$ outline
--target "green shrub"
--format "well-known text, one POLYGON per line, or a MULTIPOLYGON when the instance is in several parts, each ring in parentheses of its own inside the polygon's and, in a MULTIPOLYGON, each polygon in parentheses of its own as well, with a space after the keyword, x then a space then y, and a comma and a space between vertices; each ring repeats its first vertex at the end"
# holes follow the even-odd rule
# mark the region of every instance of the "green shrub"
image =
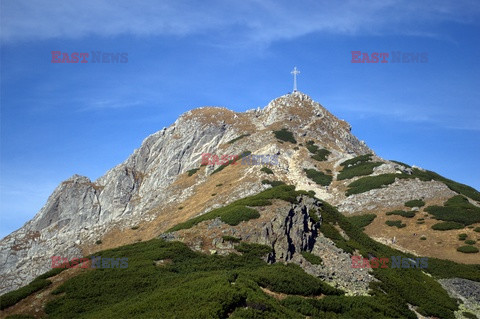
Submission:
POLYGON ((415 223, 418 224, 425 224, 425 221, 423 220, 419 220, 415 223))
POLYGON ((457 251, 464 253, 478 253, 479 251, 479 249, 473 246, 467 245, 466 246, 462 246, 457 248, 457 251))
POLYGON ((356 245, 354 241, 349 241, 345 240, 339 232, 329 221, 325 220, 324 220, 320 227, 320 232, 326 237, 330 239, 334 242, 337 247, 343 250, 348 253, 352 254, 356 248, 356 245))
POLYGON ((216 196, 218 194, 216 193, 212 193, 211 196, 216 196))
POLYGON ((309 216, 315 223, 319 223, 321 220, 319 216, 318 217, 318 213, 317 210, 311 209, 309 209, 308 212, 309 216))
POLYGON ((225 235, 227 236, 222 236, 222 239, 225 241, 236 243, 240 242, 241 240, 241 238, 225 235))
POLYGON ((312 264, 316 265, 320 265, 322 262, 322 261, 321 257, 318 256, 306 251, 303 251, 301 254, 306 260, 312 264))
POLYGON ((274 134, 276 138, 282 141, 289 142, 296 144, 297 142, 294 137, 292 132, 288 131, 288 129, 286 128, 284 128, 278 131, 273 131, 274 134))
POLYGON ((431 228, 435 230, 445 231, 448 230, 456 229, 460 229, 464 228, 464 225, 456 222, 440 222, 440 223, 433 224, 431 228))
POLYGON ((474 240, 465 240, 465 244, 469 245, 473 245, 477 242, 474 240))
POLYGON ((477 227, 473 229, 475 232, 480 232, 480 227, 477 227))
POLYGON ((373 221, 377 216, 374 214, 363 214, 365 215, 361 215, 348 217, 347 218, 350 223, 356 227, 357 227, 363 231, 365 227, 372 223, 373 221))
POLYGON ((408 207, 421 207, 425 205, 425 202, 422 200, 420 199, 416 199, 418 200, 411 200, 404 203, 405 206, 408 207))
POLYGON ((326 149, 322 148, 323 149, 319 149, 319 147, 314 144, 314 141, 308 141, 306 144, 306 148, 308 149, 310 153, 314 154, 314 155, 310 157, 318 161, 325 161, 331 153, 331 152, 326 149))
POLYGON ((326 161, 331 153, 331 152, 326 149, 322 148, 317 151, 316 154, 311 156, 312 159, 319 161, 326 161))
POLYGON ((217 187, 223 186, 223 183, 220 183, 215 186, 217 187))
POLYGON ((330 185, 330 184, 332 180, 332 176, 326 174, 322 172, 318 171, 314 169, 304 169, 305 172, 308 178, 312 180, 316 183, 320 185, 326 186, 330 185))
POLYGON ((193 252, 184 244, 177 242, 169 242, 156 239, 149 241, 116 248, 98 253, 109 258, 127 257, 129 262, 127 269, 101 269, 85 272, 64 282, 57 290, 57 297, 44 307, 49 319, 66 318, 112 318, 117 317, 130 318, 244 318, 241 314, 255 314, 263 318, 301 318, 300 314, 281 305, 279 300, 265 294, 259 287, 265 287, 275 292, 296 294, 305 296, 324 294, 341 294, 340 291, 325 284, 320 279, 307 274, 299 266, 279 264, 269 265, 255 256, 262 256, 271 252, 271 247, 255 244, 241 244, 236 247, 242 251, 242 255, 232 254, 227 256, 209 255, 193 252), (160 267, 156 266, 155 261, 170 259, 171 262, 160 267))
POLYGON ((49 278, 57 275, 66 269, 68 268, 52 268, 52 269, 41 275, 36 278, 37 279, 47 279, 49 278))
POLYGON ((359 165, 360 164, 371 161, 373 154, 368 154, 364 155, 358 156, 340 163, 340 166, 346 167, 359 165))
POLYGON ((200 168, 194 168, 196 169, 192 169, 187 171, 189 177, 190 176, 191 176, 196 173, 199 169, 200 168))
POLYGON ((52 281, 40 278, 36 278, 30 283, 28 285, 7 293, 1 296, 0 301, 0 311, 14 305, 21 300, 42 289, 50 285, 52 281))
POLYGON ((393 227, 402 228, 406 227, 406 224, 404 224, 399 220, 388 220, 385 222, 388 226, 393 227))
POLYGON ((131 228, 132 230, 136 230, 140 227, 138 226, 132 226, 131 228))
POLYGON ((255 270, 250 274, 255 278, 254 280, 261 286, 269 289, 273 291, 288 294, 307 296, 313 296, 322 294, 322 293, 331 295, 336 294, 338 295, 343 294, 341 291, 330 286, 318 278, 307 275, 298 265, 292 264, 287 264, 286 266, 279 264, 274 264, 268 266, 262 267, 255 270))
POLYGON ((98 245, 102 244, 102 240, 98 240, 94 243, 97 245, 98 245))
POLYGON ((15 315, 10 315, 5 318, 8 319, 34 319, 36 318, 30 315, 22 314, 13 314, 15 315))
POLYGON ((239 252, 240 252, 249 256, 262 257, 272 252, 272 247, 265 245, 253 243, 249 243, 243 242, 240 244, 235 246, 235 249, 239 252))
POLYGON ((424 236, 421 236, 420 239, 421 240, 425 240, 428 239, 424 236))
POLYGON ((444 206, 430 206, 425 208, 425 211, 433 215, 436 219, 444 221, 451 221, 463 224, 464 226, 480 222, 480 208, 468 202, 466 198, 460 195, 457 195, 447 200, 444 206))
POLYGON ((396 211, 391 211, 386 213, 386 215, 396 215, 408 218, 413 218, 415 216, 415 212, 410 211, 394 210, 396 211))
POLYGON ((394 183, 396 178, 408 178, 407 175, 397 174, 382 174, 375 176, 369 176, 361 178, 353 182, 348 185, 349 189, 347 190, 346 195, 349 196, 355 194, 366 192, 370 190, 380 188, 387 185, 394 183))
POLYGON ((262 167, 261 170, 261 171, 266 173, 269 174, 274 174, 272 170, 270 168, 266 167, 262 167))
POLYGON ((237 141, 245 137, 247 137, 251 135, 247 133, 248 134, 243 134, 239 136, 238 137, 233 139, 226 143, 231 144, 232 144, 237 141))
POLYGON ((469 236, 465 233, 460 234, 458 236, 459 240, 463 241, 469 236))
POLYGON ((352 178, 358 176, 362 176, 369 175, 373 173, 375 167, 382 165, 382 163, 380 162, 358 162, 360 163, 356 165, 344 166, 342 170, 337 176, 337 180, 351 179, 352 178))

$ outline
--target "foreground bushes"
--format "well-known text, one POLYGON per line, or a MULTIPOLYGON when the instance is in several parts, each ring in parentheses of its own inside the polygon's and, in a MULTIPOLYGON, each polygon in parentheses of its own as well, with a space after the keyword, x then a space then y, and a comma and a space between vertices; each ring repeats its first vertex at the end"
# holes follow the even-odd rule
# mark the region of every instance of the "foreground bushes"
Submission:
POLYGON ((101 252, 102 257, 128 257, 129 267, 125 269, 97 269, 72 278, 59 287, 56 292, 57 298, 46 305, 45 310, 50 319, 65 318, 231 318, 303 318, 298 312, 283 305, 279 301, 263 292, 260 287, 266 288, 274 292, 306 296, 327 295, 340 295, 342 292, 324 283, 320 279, 307 274, 299 266, 292 264, 287 265, 279 264, 269 265, 256 257, 272 250, 267 246, 243 243, 236 247, 243 255, 232 254, 227 256, 208 255, 191 251, 186 245, 178 242, 167 242, 157 239, 101 252), (167 264, 156 267, 155 260, 172 260, 167 264))
POLYGON ((7 293, 1 296, 0 301, 0 310, 5 309, 15 304, 21 300, 42 289, 50 285, 52 281, 40 278, 37 278, 28 285, 18 289, 7 293))

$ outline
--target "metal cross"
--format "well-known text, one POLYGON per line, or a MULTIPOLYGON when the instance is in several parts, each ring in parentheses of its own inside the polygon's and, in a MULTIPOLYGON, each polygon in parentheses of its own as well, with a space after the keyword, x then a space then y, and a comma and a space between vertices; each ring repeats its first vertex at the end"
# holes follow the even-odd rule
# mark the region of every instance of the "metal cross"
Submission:
POLYGON ((296 65, 291 73, 292 75, 293 73, 294 79, 294 83, 293 92, 296 92, 297 90, 297 74, 301 73, 300 72, 296 67, 296 65))

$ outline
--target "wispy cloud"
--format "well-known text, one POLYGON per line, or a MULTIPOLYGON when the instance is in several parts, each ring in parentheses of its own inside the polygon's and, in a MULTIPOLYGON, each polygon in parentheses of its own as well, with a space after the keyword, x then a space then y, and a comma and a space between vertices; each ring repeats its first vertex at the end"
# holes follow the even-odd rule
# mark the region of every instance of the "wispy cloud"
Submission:
POLYGON ((269 43, 273 41, 292 38, 315 32, 325 32, 339 34, 380 34, 384 33, 417 34, 430 34, 429 27, 445 22, 473 23, 480 13, 480 4, 473 0, 444 0, 413 2, 405 0, 335 1, 303 1, 293 5, 290 1, 258 0, 225 1, 217 0, 208 0, 200 2, 189 0, 166 1, 94 0, 60 2, 51 0, 5 0, 1 1, 2 29, 1 38, 5 43, 23 40, 38 40, 56 38, 79 38, 91 35, 102 36, 132 35, 139 36, 182 36, 196 34, 217 34, 221 41, 256 43, 269 43), (230 34, 235 34, 235 38, 231 39, 230 34))

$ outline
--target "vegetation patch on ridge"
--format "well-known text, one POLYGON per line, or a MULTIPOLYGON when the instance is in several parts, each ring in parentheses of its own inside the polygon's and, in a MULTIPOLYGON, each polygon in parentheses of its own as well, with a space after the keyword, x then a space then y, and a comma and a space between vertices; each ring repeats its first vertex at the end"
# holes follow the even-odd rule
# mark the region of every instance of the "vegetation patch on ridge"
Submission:
POLYGON ((384 223, 387 225, 391 227, 403 228, 406 227, 406 224, 404 224, 400 221, 402 220, 388 220, 384 223))
POLYGON ((480 222, 480 208, 472 204, 464 197, 460 195, 457 195, 452 197, 445 202, 444 206, 430 206, 425 208, 424 210, 429 213, 433 215, 435 219, 445 221, 450 221, 460 223, 466 226, 476 223, 480 222))
MULTIPOLYGON (((433 316, 452 319, 456 317, 453 313, 457 308, 456 301, 452 299, 434 278, 451 278, 458 277, 476 281, 480 281, 480 265, 459 264, 451 261, 428 257, 428 267, 422 270, 431 274, 433 278, 416 269, 408 268, 390 268, 382 269, 372 269, 375 277, 381 281, 370 283, 374 298, 365 297, 341 298, 327 296, 317 301, 296 299, 297 309, 302 309, 304 315, 321 314, 325 315, 328 311, 339 314, 356 313, 355 310, 362 309, 360 317, 367 313, 371 313, 372 317, 387 318, 415 318, 417 317, 404 307, 404 303, 409 303, 417 307, 417 311, 425 316, 433 316), (415 282, 415 289, 411 289, 411 284, 415 282), (354 307, 351 302, 355 302, 354 307)), ((372 255, 378 257, 402 256, 408 258, 418 257, 411 254, 402 252, 377 242, 361 231, 361 229, 351 224, 345 216, 340 213, 332 206, 324 202, 322 213, 323 224, 337 223, 345 232, 349 239, 349 246, 355 247, 363 257, 368 258, 372 255)), ((353 318, 357 316, 347 316, 344 318, 353 318)), ((294 298, 288 297, 284 302, 294 298)))
MULTIPOLYGON (((417 178, 422 181, 428 181, 435 180, 443 183, 452 190, 456 192, 479 202, 480 202, 480 193, 472 187, 452 181, 434 172, 426 170, 424 171, 413 167, 411 175, 403 173, 401 174, 383 174, 376 176, 369 176, 363 177, 353 182, 348 185, 349 188, 346 193, 347 196, 364 192, 374 189, 380 188, 388 185, 394 183, 396 178, 401 179, 413 179, 417 178)), ((361 163, 367 160, 367 155, 364 155, 365 157, 361 159, 361 163)), ((341 163, 344 164, 351 160, 341 163)), ((353 162, 349 163, 353 165, 353 162)))
POLYGON ((434 230, 446 231, 447 230, 460 229, 464 228, 464 225, 460 223, 454 222, 448 221, 450 222, 442 222, 434 224, 431 228, 434 230))
POLYGON ((383 174, 375 176, 369 176, 361 178, 353 182, 348 185, 349 189, 346 191, 346 195, 348 196, 361 193, 366 192, 373 189, 377 189, 394 183, 397 178, 407 178, 408 175, 396 174, 383 174))
POLYGON ((412 208, 415 207, 422 207, 426 204, 425 203, 423 200, 419 199, 415 200, 411 200, 404 203, 405 206, 408 207, 412 208))
POLYGON ((196 173, 199 169, 200 168, 194 168, 196 169, 192 169, 187 171, 189 177, 190 176, 191 176, 196 173))
POLYGON ((288 129, 286 128, 282 128, 282 129, 277 131, 273 131, 274 134, 276 138, 282 141, 289 142, 294 144, 298 143, 297 142, 294 137, 292 132, 288 131, 288 129))
POLYGON ((373 173, 374 168, 379 166, 384 163, 378 162, 371 162, 372 154, 366 154, 368 155, 363 155, 344 161, 339 165, 344 167, 337 176, 337 180, 349 179, 354 177, 359 176, 369 175, 373 173))
POLYGON ((326 161, 331 152, 324 148, 321 149, 313 143, 315 142, 311 140, 306 142, 306 147, 309 151, 309 152, 313 154, 311 157, 311 158, 316 160, 319 161, 326 161))
POLYGON ((49 280, 38 277, 27 285, 16 290, 7 293, 1 296, 0 301, 0 310, 5 309, 15 304, 21 300, 42 289, 50 285, 52 282, 49 280))
POLYGON ((256 209, 250 208, 256 206, 267 206, 272 204, 271 199, 279 199, 293 203, 296 202, 296 197, 303 194, 310 196, 306 191, 295 191, 295 187, 290 185, 279 185, 266 190, 258 194, 238 200, 226 206, 218 208, 170 228, 167 232, 177 231, 181 229, 188 229, 203 221, 214 219, 218 217, 224 222, 232 226, 237 225, 241 222, 251 219, 260 217, 260 215, 256 209))
POLYGON ((323 186, 329 186, 332 181, 332 176, 324 173, 320 171, 313 169, 304 169, 304 171, 309 179, 313 180, 316 183, 323 186))
POLYGON ((465 245, 457 248, 457 251, 464 253, 478 253, 479 251, 479 249, 473 246, 469 245, 465 245))
POLYGON ((322 262, 322 258, 318 256, 313 254, 313 253, 305 251, 304 250, 301 254, 306 260, 312 264, 316 265, 320 265, 322 262))
POLYGON ((410 211, 394 210, 396 211, 391 211, 386 213, 386 215, 396 215, 408 218, 413 218, 415 216, 415 212, 410 211))
POLYGON ((347 218, 350 223, 356 227, 357 227, 363 231, 365 227, 372 223, 375 218, 377 217, 376 214, 362 214, 364 215, 360 215, 348 217, 347 218))

